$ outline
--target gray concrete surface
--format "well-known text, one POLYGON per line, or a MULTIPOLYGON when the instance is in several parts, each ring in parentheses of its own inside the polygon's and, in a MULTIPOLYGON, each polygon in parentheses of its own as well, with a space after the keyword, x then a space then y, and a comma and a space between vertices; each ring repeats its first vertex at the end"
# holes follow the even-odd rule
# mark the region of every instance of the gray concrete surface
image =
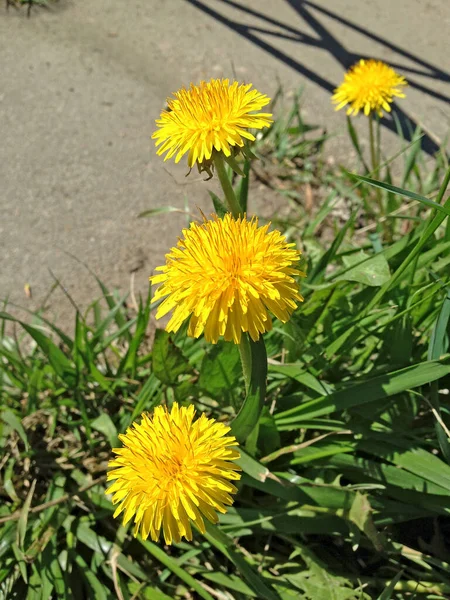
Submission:
MULTIPOLYGON (((272 95, 280 80, 288 91, 305 86, 305 115, 343 134, 344 113, 334 113, 330 103, 330 92, 341 80, 346 67, 362 56, 373 56, 391 63, 412 82, 400 110, 430 131, 427 149, 433 150, 433 140, 444 137, 450 126, 450 36, 450 5, 448 0, 381 0, 377 2, 274 0, 243 1, 207 0, 62 0, 50 10, 34 10, 30 20, 23 11, 0 11, 0 295, 31 308, 39 305, 53 283, 50 269, 82 307, 99 294, 90 273, 66 253, 72 254, 89 265, 109 286, 125 291, 130 287, 130 272, 135 271, 135 292, 146 289, 148 277, 177 237, 186 218, 176 213, 139 221, 136 215, 149 208, 166 204, 183 208, 186 196, 191 210, 208 207, 207 189, 217 187, 215 182, 204 183, 194 174, 185 180, 185 165, 166 164, 155 154, 150 135, 166 97, 180 86, 215 76, 229 76, 252 82, 261 91, 272 95), (30 301, 23 292, 25 283, 31 286, 33 297, 30 301)), ((55 292, 49 300, 49 314, 65 322, 73 311, 61 290, 55 292)), ((335 137, 329 149, 341 158, 347 148, 344 135, 335 137)))

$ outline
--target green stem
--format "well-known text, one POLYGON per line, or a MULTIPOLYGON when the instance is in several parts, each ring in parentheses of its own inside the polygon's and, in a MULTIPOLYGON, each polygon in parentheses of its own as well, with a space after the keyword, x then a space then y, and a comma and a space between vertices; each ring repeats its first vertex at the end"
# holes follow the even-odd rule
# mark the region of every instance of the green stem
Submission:
MULTIPOLYGON (((376 147, 374 129, 374 119, 372 113, 370 113, 369 118, 369 127, 370 149, 372 169, 372 175, 375 179, 379 180, 379 165, 378 156, 379 148, 377 149, 376 147)), ((376 197, 379 208, 380 214, 381 217, 384 212, 382 201, 381 189, 376 188, 376 197)), ((379 135, 377 135, 377 141, 379 144, 379 135)))
POLYGON ((242 367, 245 385, 246 396, 248 394, 251 380, 252 370, 252 359, 250 341, 247 333, 243 332, 240 340, 239 349, 242 367))
POLYGON ((376 158, 377 162, 377 167, 378 171, 380 170, 381 158, 381 135, 380 118, 378 114, 376 117, 376 148, 377 154, 376 158))
POLYGON ((214 160, 215 168, 227 202, 231 213, 236 220, 241 215, 242 211, 229 178, 227 174, 222 154, 220 153, 215 153, 214 160))
POLYGON ((378 168, 376 151, 375 144, 374 125, 374 121, 372 113, 370 113, 369 118, 369 129, 370 149, 371 157, 372 173, 372 177, 378 179, 378 168))

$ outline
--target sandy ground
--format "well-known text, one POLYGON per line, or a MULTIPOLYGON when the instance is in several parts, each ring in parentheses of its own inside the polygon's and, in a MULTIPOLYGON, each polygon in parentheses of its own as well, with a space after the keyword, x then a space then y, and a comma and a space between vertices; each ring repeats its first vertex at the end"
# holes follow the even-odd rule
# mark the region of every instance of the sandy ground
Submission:
MULTIPOLYGON (((260 91, 273 95, 280 81, 287 91, 305 87, 305 115, 339 134, 329 144, 329 152, 342 156, 346 151, 344 114, 332 112, 329 93, 341 80, 345 69, 361 56, 373 56, 391 63, 412 82, 406 99, 402 101, 400 117, 421 123, 431 135, 424 140, 427 151, 434 152, 436 138, 443 138, 450 127, 450 37, 450 5, 448 0, 381 0, 377 2, 274 0, 233 1, 217 0, 62 0, 50 10, 34 10, 29 20, 23 10, 0 11, 0 296, 30 308, 40 305, 57 277, 81 308, 99 295, 94 279, 75 258, 86 263, 110 288, 129 289, 133 271, 135 292, 146 291, 148 277, 173 243, 187 219, 181 214, 160 215, 149 220, 136 218, 141 211, 159 206, 209 209, 207 189, 218 190, 215 181, 204 183, 195 173, 185 179, 186 166, 165 163, 155 154, 150 135, 167 96, 182 85, 205 78, 225 76, 253 82, 260 91), (33 297, 29 300, 24 291, 25 283, 31 286, 33 297)), ((67 324, 74 311, 61 289, 50 297, 48 314, 67 324)), ((386 131, 388 144, 396 144, 394 136, 386 131)))

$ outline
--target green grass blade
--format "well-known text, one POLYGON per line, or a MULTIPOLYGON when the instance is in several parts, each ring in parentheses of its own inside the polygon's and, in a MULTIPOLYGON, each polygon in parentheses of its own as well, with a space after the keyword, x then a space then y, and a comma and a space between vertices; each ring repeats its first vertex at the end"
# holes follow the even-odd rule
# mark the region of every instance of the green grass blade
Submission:
POLYGON ((423 362, 400 370, 385 374, 319 398, 305 402, 301 405, 275 415, 278 424, 285 424, 294 418, 300 422, 302 418, 309 419, 330 414, 381 399, 436 381, 450 373, 450 356, 441 360, 423 362))
POLYGON ((83 558, 78 552, 73 552, 73 559, 79 568, 80 576, 85 580, 89 587, 89 595, 97 600, 108 600, 110 597, 105 587, 83 558))
POLYGON ((249 190, 250 168, 250 164, 251 164, 249 159, 245 159, 243 167, 243 175, 240 180, 236 191, 236 195, 243 212, 246 213, 248 209, 248 194, 249 190))
POLYGON ((257 425, 264 405, 266 388, 267 368, 267 355, 263 336, 256 343, 249 338, 251 358, 251 373, 250 384, 244 401, 236 417, 231 424, 231 432, 240 443, 244 443, 257 425))
POLYGON ((129 294, 128 295, 128 291, 124 296, 119 299, 114 308, 110 310, 104 320, 98 325, 93 333, 91 343, 92 347, 103 337, 107 329, 114 320, 118 312, 123 309, 124 304, 129 294))
POLYGON ((185 210, 172 206, 164 206, 162 207, 158 207, 144 211, 138 214, 138 218, 147 218, 155 216, 162 214, 175 213, 180 213, 185 214, 186 212, 185 210))
POLYGON ((136 403, 132 413, 123 424, 122 428, 125 429, 145 410, 150 410, 159 402, 162 385, 159 379, 155 375, 153 372, 148 376, 136 399, 136 403))
POLYGON ((450 490, 450 467, 446 464, 438 457, 422 448, 418 447, 417 443, 407 442, 397 442, 386 439, 385 435, 378 438, 374 438, 370 440, 363 440, 358 444, 358 448, 365 453, 370 453, 379 458, 390 462, 419 478, 428 484, 422 487, 424 490, 432 484, 443 490, 436 489, 436 493, 449 494, 450 490))
POLYGON ((215 548, 229 560, 230 560, 241 574, 243 579, 253 588, 259 599, 264 600, 280 600, 279 596, 273 588, 266 585, 261 575, 256 572, 250 566, 241 555, 234 550, 234 542, 229 536, 215 526, 207 522, 205 537, 215 548))
POLYGON ((29 444, 27 436, 24 428, 21 421, 13 411, 5 407, 0 413, 0 420, 9 425, 18 435, 24 444, 26 450, 27 452, 29 448, 29 444))
POLYGON ((74 365, 70 362, 62 351, 53 343, 51 339, 44 334, 38 329, 19 320, 6 313, 0 313, 0 318, 3 319, 19 323, 23 328, 37 343, 47 357, 55 372, 65 383, 74 384, 75 380, 75 372, 74 365))
POLYGON ((17 531, 17 544, 20 549, 24 551, 24 545, 27 528, 28 516, 37 480, 35 478, 32 483, 21 511, 20 517, 18 522, 17 531))
MULTIPOLYGON (((432 331, 428 352, 428 358, 432 360, 440 358, 447 350, 448 346, 448 327, 450 316, 450 287, 446 287, 446 294, 432 331)), ((439 419, 435 420, 435 428, 440 448, 448 463, 450 464, 450 442, 447 434, 439 419)), ((442 418, 439 399, 439 383, 436 381, 431 384, 430 401, 438 417, 442 418)))
POLYGON ((340 230, 329 249, 313 267, 308 275, 307 282, 312 283, 314 282, 324 274, 327 266, 334 258, 338 250, 341 245, 348 230, 353 226, 356 215, 354 213, 340 230))
MULTIPOLYGON (((114 310, 116 303, 113 295, 106 286, 92 270, 86 263, 81 260, 71 253, 66 251, 66 254, 75 260, 75 261, 84 266, 91 275, 96 281, 102 292, 104 298, 110 310, 114 310)), ((118 327, 120 328, 125 326, 127 321, 126 317, 123 311, 117 311, 115 315, 115 321, 118 327)), ((131 336, 128 331, 125 335, 128 340, 131 336)))
POLYGON ((354 148, 366 173, 368 173, 370 170, 365 160, 361 150, 357 133, 353 125, 352 120, 348 115, 347 118, 347 126, 348 132, 354 148))
MULTIPOLYGON (((362 317, 366 316, 374 307, 378 305, 380 301, 388 290, 392 288, 396 282, 400 279, 406 270, 420 253, 422 249, 445 219, 450 209, 450 196, 446 201, 444 205, 447 212, 445 213, 432 214, 429 219, 428 224, 416 244, 393 274, 388 282, 383 285, 367 304, 360 315, 362 317)), ((448 168, 440 188, 436 199, 438 204, 441 202, 450 181, 450 168, 448 168)), ((355 328, 348 332, 351 334, 355 328)))
POLYGON ((420 129, 421 128, 417 127, 413 140, 413 144, 409 153, 408 154, 405 166, 405 170, 403 176, 401 187, 405 186, 415 166, 421 150, 421 141, 424 135, 420 133, 420 129))
POLYGON ((127 351, 118 369, 118 375, 125 373, 130 373, 131 377, 135 377, 137 366, 137 360, 138 352, 146 333, 150 316, 151 298, 151 286, 149 285, 147 297, 144 306, 141 299, 140 301, 135 331, 134 332, 127 351))
POLYGON ((73 345, 73 340, 63 331, 54 323, 38 312, 33 311, 27 308, 9 301, 9 305, 20 310, 25 312, 35 318, 37 317, 38 319, 47 325, 48 328, 56 333, 63 343, 71 350, 73 345))
POLYGON ((177 562, 163 551, 160 547, 152 542, 141 539, 139 536, 137 539, 139 542, 154 558, 165 566, 180 579, 191 589, 195 592, 202 598, 205 600, 214 600, 212 596, 202 587, 198 580, 191 576, 186 570, 179 566, 177 562))
POLYGON ((450 208, 446 207, 423 196, 414 192, 388 184, 388 183, 376 180, 363 176, 354 174, 352 177, 388 192, 403 196, 420 202, 429 208, 434 209, 442 213, 446 216, 450 216, 450 208))
POLYGON ((209 194, 213 203, 214 208, 215 212, 219 218, 223 218, 228 211, 228 209, 224 203, 222 201, 216 194, 209 190, 209 194))

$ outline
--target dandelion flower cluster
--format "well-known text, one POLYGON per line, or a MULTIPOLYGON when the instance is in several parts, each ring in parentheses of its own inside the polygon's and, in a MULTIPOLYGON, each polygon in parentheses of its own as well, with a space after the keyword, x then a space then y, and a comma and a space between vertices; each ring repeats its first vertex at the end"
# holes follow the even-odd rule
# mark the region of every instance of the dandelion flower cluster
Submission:
POLYGON ((175 156, 176 164, 188 152, 188 164, 191 169, 196 163, 200 170, 210 171, 214 152, 223 153, 227 158, 244 147, 244 140, 255 140, 254 135, 247 130, 252 129, 261 129, 272 124, 270 113, 260 113, 256 112, 268 104, 271 99, 252 88, 252 84, 230 83, 228 79, 213 79, 208 82, 202 81, 198 86, 191 83, 189 90, 184 88, 174 93, 174 97, 167 100, 168 110, 163 111, 156 123, 158 128, 151 137, 156 140, 157 155, 166 154, 164 161, 175 156))
POLYGON ((201 532, 205 532, 204 517, 213 523, 218 521, 217 512, 226 513, 226 507, 233 503, 232 495, 238 491, 231 481, 240 479, 240 468, 232 462, 241 456, 234 446, 239 445, 234 437, 226 435, 230 428, 207 417, 203 414, 194 422, 195 406, 181 407, 174 403, 171 412, 159 405, 152 415, 144 413, 140 424, 136 423, 119 437, 124 446, 113 450, 117 456, 109 464, 108 480, 116 480, 105 492, 113 495, 113 503, 118 504, 114 518, 124 511, 124 525, 134 518, 134 535, 140 534, 145 540, 150 535, 154 541, 158 541, 162 529, 166 544, 179 543, 182 537, 192 541, 191 521, 201 532))
POLYGON ((383 62, 372 59, 368 60, 361 59, 357 64, 350 68, 345 75, 343 83, 335 91, 331 101, 337 105, 335 110, 339 110, 348 104, 350 105, 347 111, 348 115, 357 115, 361 109, 367 117, 374 112, 383 117, 382 108, 389 113, 391 109, 390 105, 396 96, 401 98, 405 97, 400 88, 407 85, 405 78, 396 73, 391 67, 383 62))
POLYGON ((269 224, 259 227, 257 217, 249 220, 245 217, 236 219, 227 213, 222 220, 216 216, 211 220, 206 220, 201 224, 191 223, 190 228, 183 231, 184 236, 166 257, 166 265, 156 268, 163 273, 150 277, 151 282, 162 284, 155 293, 154 300, 166 297, 159 307, 155 317, 160 318, 173 309, 173 314, 166 328, 170 332, 176 332, 185 320, 189 318, 188 336, 198 338, 203 332, 207 341, 216 343, 221 335, 227 341, 240 342, 242 332, 248 332, 254 341, 258 340, 260 335, 272 327, 270 312, 283 322, 287 321, 299 302, 303 300, 295 276, 305 274, 293 267, 299 261, 300 253, 278 230, 269 232, 269 224))

